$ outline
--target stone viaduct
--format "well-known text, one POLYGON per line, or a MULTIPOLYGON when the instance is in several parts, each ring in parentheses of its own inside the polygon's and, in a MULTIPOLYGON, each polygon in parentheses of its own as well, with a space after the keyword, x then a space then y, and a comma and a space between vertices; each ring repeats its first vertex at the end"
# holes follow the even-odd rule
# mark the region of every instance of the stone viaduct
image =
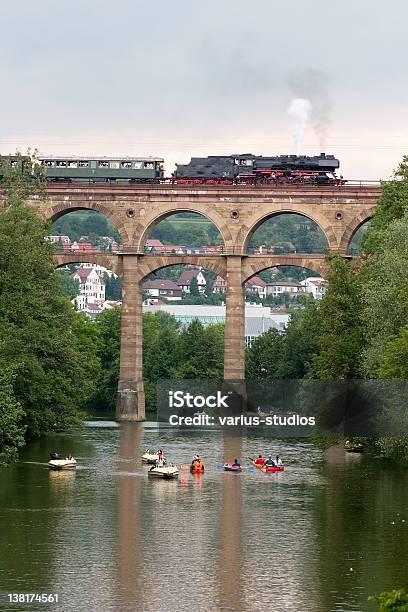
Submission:
POLYGON ((325 235, 329 249, 346 257, 351 240, 361 225, 371 218, 380 194, 380 185, 328 187, 296 186, 239 186, 109 185, 104 184, 78 185, 74 183, 49 185, 47 199, 31 198, 30 203, 44 219, 55 221, 63 215, 76 210, 94 210, 108 217, 116 227, 122 239, 121 250, 114 254, 55 254, 55 262, 57 266, 84 261, 98 263, 116 272, 122 278, 123 288, 120 372, 117 401, 117 417, 121 420, 142 420, 145 414, 142 369, 142 301, 141 282, 146 276, 161 268, 176 264, 200 265, 225 277, 227 284, 225 335, 224 380, 237 381, 244 379, 244 283, 254 275, 271 266, 287 265, 302 266, 323 275, 325 268, 324 255, 303 254, 262 256, 248 254, 248 244, 252 234, 267 219, 283 213, 300 214, 314 221, 325 235), (195 212, 205 216, 218 228, 224 242, 224 252, 219 255, 178 255, 145 253, 145 242, 155 224, 168 216, 181 211, 195 212))

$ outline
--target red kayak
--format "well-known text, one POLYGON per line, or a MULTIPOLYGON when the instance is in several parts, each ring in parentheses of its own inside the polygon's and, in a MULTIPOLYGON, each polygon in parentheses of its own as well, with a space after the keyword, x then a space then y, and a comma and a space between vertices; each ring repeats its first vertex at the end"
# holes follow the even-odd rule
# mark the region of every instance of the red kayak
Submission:
POLYGON ((241 466, 234 466, 231 462, 224 464, 223 468, 225 471, 236 472, 241 472, 242 470, 241 466))
POLYGON ((275 472, 279 472, 284 471, 284 466, 269 466, 265 465, 260 469, 264 472, 271 473, 275 472))

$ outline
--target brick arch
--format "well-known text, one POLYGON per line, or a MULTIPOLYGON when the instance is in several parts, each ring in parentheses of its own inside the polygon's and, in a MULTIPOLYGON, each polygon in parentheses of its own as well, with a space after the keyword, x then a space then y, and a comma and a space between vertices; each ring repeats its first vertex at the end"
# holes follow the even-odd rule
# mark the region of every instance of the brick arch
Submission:
POLYGON ((91 201, 87 202, 81 201, 80 204, 73 202, 61 202, 54 205, 42 207, 38 210, 39 214, 46 220, 54 222, 67 214, 80 210, 91 210, 103 215, 111 221, 121 237, 122 243, 126 244, 130 241, 126 230, 121 220, 119 215, 116 211, 112 212, 112 207, 97 202, 91 201))
POLYGON ((192 206, 187 203, 170 209, 163 205, 158 211, 157 209, 137 223, 134 230, 134 235, 137 241, 137 249, 140 253, 144 251, 144 245, 153 227, 163 220, 175 214, 182 212, 192 212, 204 217, 214 225, 218 230, 222 238, 225 251, 232 251, 233 245, 233 240, 232 235, 224 217, 215 211, 213 207, 199 207, 192 206))
POLYGON ((374 208, 369 209, 365 209, 347 225, 341 238, 340 243, 340 252, 346 254, 349 252, 349 249, 354 236, 360 227, 370 220, 374 213, 374 208))
POLYGON ((94 263, 104 267, 112 271, 119 276, 122 274, 121 263, 118 256, 114 255, 99 253, 90 254, 84 253, 54 253, 53 258, 54 264, 56 268, 72 264, 89 263, 94 263))
POLYGON ((200 266, 221 276, 224 278, 226 277, 226 265, 225 258, 218 256, 211 256, 207 257, 203 256, 186 255, 172 256, 151 256, 147 255, 139 260, 138 272, 139 282, 140 282, 149 275, 161 269, 176 265, 181 265, 200 266))
POLYGON ((252 236, 261 225, 272 217, 284 214, 295 214, 300 215, 314 222, 322 232, 327 242, 328 249, 337 250, 338 246, 338 241, 335 234, 333 226, 323 214, 310 214, 310 206, 297 206, 294 208, 283 205, 275 207, 271 210, 263 212, 259 215, 251 217, 246 224, 242 226, 237 239, 237 246, 243 254, 247 252, 249 242, 252 236))
POLYGON ((309 256, 305 255, 300 256, 292 255, 285 256, 279 255, 275 256, 263 257, 248 257, 244 262, 242 268, 242 285, 249 280, 249 279, 263 271, 273 267, 286 266, 294 266, 308 269, 317 274, 323 277, 327 269, 327 264, 324 255, 309 256))

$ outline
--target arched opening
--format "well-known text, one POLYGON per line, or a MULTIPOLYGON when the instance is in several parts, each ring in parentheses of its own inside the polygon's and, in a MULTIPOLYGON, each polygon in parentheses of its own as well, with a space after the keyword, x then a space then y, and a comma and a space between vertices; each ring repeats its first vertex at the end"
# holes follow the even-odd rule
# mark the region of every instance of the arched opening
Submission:
POLYGON ((222 269, 216 266, 211 270, 195 265, 169 265, 154 270, 142 279, 140 286, 143 296, 143 373, 146 413, 154 411, 156 406, 156 386, 159 380, 168 379, 223 379, 224 360, 225 294, 217 291, 215 285, 216 278, 221 278, 222 269))
POLYGON ((82 254, 86 253, 90 254, 99 253, 116 253, 122 240, 119 232, 111 220, 105 215, 94 210, 82 209, 80 210, 71 210, 63 211, 58 215, 53 217, 53 221, 48 238, 55 244, 56 248, 59 252, 82 254))
POLYGON ((290 320, 299 316, 301 311, 309 304, 322 298, 327 289, 327 284, 318 267, 314 270, 301 266, 277 265, 271 268, 260 268, 257 273, 247 278, 244 283, 246 295, 245 316, 245 348, 246 374, 249 379, 285 378, 285 374, 288 370, 285 360, 287 356, 284 349, 286 329, 290 320), (251 299, 247 289, 254 293, 255 299, 251 299))
POLYGON ((162 215, 153 221, 146 229, 143 238, 143 250, 148 253, 155 254, 177 255, 188 254, 216 255, 224 252, 225 244, 220 230, 210 218, 196 212, 184 211, 182 212, 172 212, 162 215))
POLYGON ((71 301, 77 311, 81 312, 93 320, 106 310, 120 307, 122 303, 122 283, 120 277, 111 269, 98 262, 93 261, 71 262, 67 259, 65 263, 59 263, 56 267, 61 287, 66 295, 71 301))
POLYGON ((347 255, 354 256, 359 256, 361 252, 361 248, 364 237, 367 230, 371 223, 371 219, 368 219, 361 223, 358 227, 354 232, 349 243, 347 251, 347 255))
POLYGON ((276 255, 300 253, 317 254, 323 254, 329 248, 329 243, 325 233, 316 221, 302 214, 287 212, 278 212, 263 218, 249 232, 244 245, 247 249, 248 254, 265 255, 276 255))

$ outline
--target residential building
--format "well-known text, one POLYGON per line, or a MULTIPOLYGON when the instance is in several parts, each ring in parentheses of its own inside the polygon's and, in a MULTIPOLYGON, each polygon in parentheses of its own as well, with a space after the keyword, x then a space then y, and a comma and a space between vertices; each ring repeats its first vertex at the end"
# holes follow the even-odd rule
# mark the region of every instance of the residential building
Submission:
POLYGON ((117 275, 112 271, 111 270, 97 264, 93 263, 85 262, 87 263, 83 263, 79 264, 78 268, 89 269, 94 269, 99 275, 103 277, 106 273, 111 279, 112 276, 117 279, 117 275))
POLYGON ((225 279, 218 275, 217 276, 212 286, 212 292, 215 293, 225 293, 227 288, 227 285, 225 279))
POLYGON ((49 241, 55 244, 65 244, 69 245, 71 243, 70 238, 69 236, 65 235, 51 235, 46 237, 49 241))
POLYGON ((142 284, 142 288, 147 294, 153 298, 157 298, 162 297, 168 300, 173 301, 181 300, 182 296, 182 290, 177 284, 170 280, 164 279, 155 279, 151 280, 147 280, 142 284))
POLYGON ((285 293, 289 293, 290 295, 294 295, 299 293, 303 293, 305 290, 302 284, 296 282, 290 281, 275 281, 266 284, 266 295, 271 295, 275 297, 279 296, 285 293))
POLYGON ((309 277, 300 283, 303 287, 305 292, 310 294, 317 300, 321 299, 327 290, 327 281, 320 277, 309 277))
POLYGON ((206 280, 200 268, 192 268, 183 271, 179 278, 177 282, 178 287, 185 293, 189 294, 191 289, 191 283, 194 277, 197 281, 198 289, 199 293, 204 293, 206 286, 206 280))
POLYGON ((84 297, 85 301, 81 298, 77 303, 80 310, 85 310, 85 305, 94 304, 101 305, 105 300, 105 282, 102 276, 93 268, 79 268, 71 274, 71 278, 78 280, 80 284, 80 295, 84 297))
POLYGON ((254 276, 248 280, 245 284, 245 291, 253 294, 257 294, 263 300, 266 296, 266 288, 267 284, 264 280, 257 276, 254 276))

